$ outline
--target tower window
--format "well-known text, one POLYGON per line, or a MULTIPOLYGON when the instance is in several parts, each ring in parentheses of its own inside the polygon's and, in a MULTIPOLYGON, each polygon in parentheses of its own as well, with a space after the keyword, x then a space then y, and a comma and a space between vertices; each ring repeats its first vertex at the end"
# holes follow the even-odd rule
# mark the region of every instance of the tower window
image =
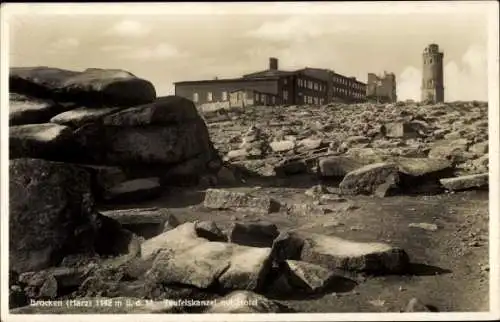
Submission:
POLYGON ((429 62, 432 64, 433 60, 431 58, 429 62))

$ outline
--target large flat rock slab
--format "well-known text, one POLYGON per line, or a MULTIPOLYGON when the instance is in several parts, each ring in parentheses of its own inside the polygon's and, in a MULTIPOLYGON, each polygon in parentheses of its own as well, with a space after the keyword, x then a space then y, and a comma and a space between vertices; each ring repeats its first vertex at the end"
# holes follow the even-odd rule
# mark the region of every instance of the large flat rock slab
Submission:
POLYGON ((287 232, 279 236, 275 241, 273 248, 273 258, 279 262, 286 260, 300 260, 316 264, 329 269, 339 269, 351 271, 361 271, 377 273, 400 273, 405 271, 409 262, 409 257, 403 249, 385 243, 369 242, 359 242, 348 240, 333 236, 318 234, 300 232, 287 232))
POLYGON ((416 177, 439 175, 443 173, 451 172, 454 168, 452 164, 449 160, 444 159, 432 158, 405 158, 401 157, 396 159, 395 162, 398 166, 399 172, 408 175, 416 177))
POLYGON ((395 159, 395 163, 398 165, 399 175, 398 189, 407 193, 437 193, 442 192, 442 188, 439 182, 440 179, 453 176, 455 168, 450 160, 434 158, 406 158, 403 157, 395 159))
POLYGON ((138 201, 143 201, 152 199, 156 198, 160 196, 162 191, 159 178, 151 177, 153 178, 145 178, 125 181, 115 186, 108 189, 104 194, 104 199, 107 201, 133 202, 138 201))
POLYGON ((319 175, 322 177, 338 177, 342 178, 348 173, 363 167, 370 164, 361 160, 353 157, 341 156, 332 156, 319 159, 318 165, 319 175))
POLYGON ((141 249, 141 255, 144 259, 155 257, 153 266, 146 276, 150 283, 174 284, 178 283, 195 286, 201 288, 208 288, 215 285, 227 289, 257 290, 262 287, 266 276, 271 266, 271 248, 262 248, 243 246, 235 244, 220 242, 212 242, 197 236, 195 223, 187 223, 144 242, 141 249))
POLYGON ((72 127, 80 127, 87 123, 93 123, 100 120, 105 116, 121 110, 117 107, 97 108, 80 107, 60 114, 58 114, 51 118, 49 122, 72 127))
POLYGON ((9 98, 9 126, 17 125, 32 124, 48 123, 53 116, 73 108, 73 105, 59 104, 51 100, 43 100, 14 93, 10 93, 9 98))
POLYGON ((111 218, 123 225, 148 224, 157 224, 163 226, 170 217, 171 213, 168 208, 154 208, 133 208, 129 209, 109 210, 99 212, 103 215, 111 218))
POLYGON ((196 120, 200 117, 194 105, 190 100, 177 96, 168 96, 164 97, 161 97, 150 103, 129 108, 107 116, 102 119, 102 124, 110 126, 134 126, 157 125, 167 125, 178 124, 182 122, 196 120))
POLYGON ((156 97, 155 87, 148 81, 141 79, 130 73, 122 70, 89 68, 81 72, 48 67, 12 67, 9 74, 9 88, 12 92, 61 101, 68 101, 85 103, 93 105, 103 105, 108 104, 118 106, 132 106, 152 102, 156 97))
POLYGON ((377 272, 396 273, 403 272, 408 262, 408 255, 401 249, 385 243, 374 243, 357 242, 331 236, 321 235, 313 235, 306 238, 301 254, 301 259, 305 261, 313 262, 332 269, 336 268, 347 270, 377 272))
POLYGON ((243 209, 255 212, 264 213, 270 213, 278 211, 280 207, 279 203, 272 198, 261 196, 253 196, 247 193, 218 189, 207 189, 203 205, 207 208, 214 209, 243 209))
POLYGON ((71 145, 73 136, 70 128, 62 125, 47 123, 42 124, 32 124, 13 126, 9 127, 9 159, 20 158, 59 159, 71 145))
POLYGON ((107 165, 170 164, 178 163, 187 160, 207 151, 210 147, 203 123, 201 121, 187 123, 183 125, 135 127, 105 126, 92 124, 88 124, 75 131, 75 137, 81 154, 92 162, 107 165))
POLYGON ((480 174, 469 175, 452 178, 445 178, 440 180, 440 182, 444 188, 450 191, 458 191, 460 190, 488 188, 489 182, 489 173, 484 173, 480 174))
POLYGON ((391 163, 377 163, 368 165, 348 173, 341 182, 339 186, 341 193, 345 195, 370 194, 376 191, 379 186, 389 181, 396 183, 399 181, 398 170, 398 165, 391 163))

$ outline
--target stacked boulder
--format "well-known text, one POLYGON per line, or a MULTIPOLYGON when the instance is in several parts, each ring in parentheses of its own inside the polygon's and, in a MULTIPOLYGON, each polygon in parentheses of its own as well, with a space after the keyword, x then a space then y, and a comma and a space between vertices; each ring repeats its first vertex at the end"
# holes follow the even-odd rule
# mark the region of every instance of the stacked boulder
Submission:
POLYGON ((193 183, 208 172, 218 172, 221 162, 210 140, 207 128, 192 102, 181 97, 171 96, 157 98, 154 87, 151 83, 123 70, 90 69, 80 72, 44 67, 31 68, 11 68, 10 75, 11 106, 10 111, 10 159, 37 158, 83 165, 92 174, 93 184, 100 197, 112 199, 138 191, 141 196, 156 196, 160 186, 193 183))

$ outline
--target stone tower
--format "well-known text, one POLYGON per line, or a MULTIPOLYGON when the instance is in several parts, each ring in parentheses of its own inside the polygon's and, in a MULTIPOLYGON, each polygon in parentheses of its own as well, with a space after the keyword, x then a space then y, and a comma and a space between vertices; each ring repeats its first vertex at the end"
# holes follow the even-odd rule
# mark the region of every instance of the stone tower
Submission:
POLYGON ((439 48, 437 44, 431 44, 423 50, 423 74, 421 90, 421 101, 428 101, 436 103, 444 101, 443 66, 443 53, 439 52, 439 48))

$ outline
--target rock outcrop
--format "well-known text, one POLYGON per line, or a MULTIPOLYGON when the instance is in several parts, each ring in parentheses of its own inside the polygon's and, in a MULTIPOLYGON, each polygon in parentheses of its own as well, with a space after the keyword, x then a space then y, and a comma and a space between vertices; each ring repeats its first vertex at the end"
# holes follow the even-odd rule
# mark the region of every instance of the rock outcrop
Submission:
POLYGON ((141 79, 126 71, 105 69, 89 68, 82 72, 46 67, 19 67, 10 69, 9 80, 10 91, 42 98, 49 98, 58 101, 67 101, 95 105, 105 104, 119 106, 132 106, 152 102, 156 96, 154 86, 148 81, 141 79))
MULTIPOLYGON (((211 142, 206 125, 191 101, 180 97, 172 96, 157 98, 153 85, 149 82, 123 70, 88 69, 82 72, 43 67, 29 68, 11 68, 10 75, 11 105, 10 114, 10 158, 38 158, 48 160, 122 169, 127 180, 159 177, 161 185, 195 184, 207 173, 217 174, 222 164, 211 142)), ((123 184, 123 180, 115 184, 123 184)))
POLYGON ((19 272, 31 271, 45 268, 55 264, 62 259, 65 254, 92 250, 93 242, 96 236, 97 216, 93 208, 93 202, 90 187, 90 179, 88 174, 84 169, 70 165, 45 161, 37 159, 18 159, 10 161, 9 170, 9 188, 10 216, 9 220, 10 242, 9 254, 10 264, 10 269, 19 272))

